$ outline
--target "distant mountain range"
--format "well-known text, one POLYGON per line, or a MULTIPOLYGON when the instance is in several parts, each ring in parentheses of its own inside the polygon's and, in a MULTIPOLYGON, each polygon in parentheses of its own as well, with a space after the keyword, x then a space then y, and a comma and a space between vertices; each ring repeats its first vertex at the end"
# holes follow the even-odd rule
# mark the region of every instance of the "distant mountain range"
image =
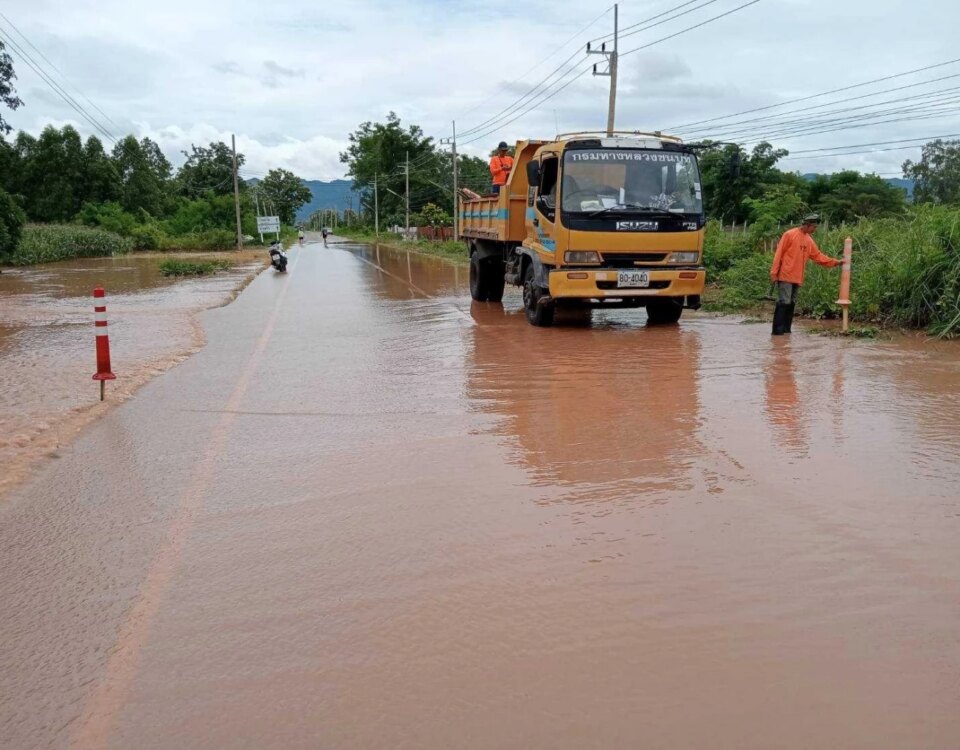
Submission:
POLYGON ((353 211, 359 211, 359 195, 352 190, 352 181, 339 179, 328 182, 324 182, 316 180, 305 181, 306 186, 312 191, 312 200, 299 209, 297 216, 297 220, 303 220, 316 210, 335 209, 341 213, 352 206, 353 211))
MULTIPOLYGON (((358 194, 351 189, 352 181, 339 179, 328 182, 316 180, 304 180, 305 185, 311 190, 312 198, 310 202, 301 207, 297 213, 297 220, 302 221, 315 211, 334 208, 340 213, 352 207, 353 211, 359 211, 360 206, 358 194)), ((257 178, 252 178, 246 181, 251 185, 256 185, 261 181, 257 178)))

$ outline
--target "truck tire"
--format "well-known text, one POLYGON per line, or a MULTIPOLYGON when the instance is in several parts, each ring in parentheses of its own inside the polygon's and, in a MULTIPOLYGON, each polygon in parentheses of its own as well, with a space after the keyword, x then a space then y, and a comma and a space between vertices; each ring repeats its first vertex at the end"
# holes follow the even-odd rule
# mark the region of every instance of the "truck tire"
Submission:
POLYGON ((481 267, 481 262, 476 253, 472 253, 470 257, 469 282, 471 297, 473 300, 483 302, 488 300, 487 292, 481 267))
POLYGON ((673 324, 678 322, 681 316, 683 309, 683 303, 682 299, 667 298, 660 300, 650 300, 646 307, 648 320, 648 324, 654 325, 673 324))
POLYGON ((535 270, 532 263, 526 266, 524 275, 523 294, 524 306, 528 322, 537 327, 549 327, 553 324, 555 308, 552 304, 545 305, 540 303, 542 292, 536 281, 535 270))
POLYGON ((505 283, 504 268, 503 261, 497 258, 490 258, 480 259, 477 253, 472 253, 470 261, 470 288, 472 300, 479 301, 501 302, 503 296, 505 283))

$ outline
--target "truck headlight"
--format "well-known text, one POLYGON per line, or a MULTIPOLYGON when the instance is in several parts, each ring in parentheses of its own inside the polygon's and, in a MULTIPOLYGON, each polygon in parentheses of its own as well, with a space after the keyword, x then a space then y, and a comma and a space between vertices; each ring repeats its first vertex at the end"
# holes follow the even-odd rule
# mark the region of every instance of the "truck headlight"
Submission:
POLYGON ((600 261, 599 254, 595 251, 566 251, 564 254, 564 262, 572 264, 598 264, 600 261))
POLYGON ((699 258, 699 252, 673 252, 670 257, 670 262, 673 263, 692 264, 697 262, 699 258))

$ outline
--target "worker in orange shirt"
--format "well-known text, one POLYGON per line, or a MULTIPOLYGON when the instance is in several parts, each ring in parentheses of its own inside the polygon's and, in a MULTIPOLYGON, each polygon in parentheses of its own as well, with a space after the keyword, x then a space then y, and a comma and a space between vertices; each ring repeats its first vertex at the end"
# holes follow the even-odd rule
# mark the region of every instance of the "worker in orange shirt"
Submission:
POLYGON ((770 279, 779 287, 774 315, 772 335, 790 334, 798 290, 803 283, 804 271, 807 260, 811 260, 820 265, 828 268, 842 265, 842 260, 823 255, 812 237, 819 224, 821 218, 816 213, 804 217, 802 225, 786 231, 779 241, 770 271, 770 279))
POLYGON ((492 177, 492 193, 499 194, 501 186, 505 185, 514 163, 513 157, 508 154, 508 146, 506 142, 501 141, 498 146, 498 153, 491 158, 489 166, 492 177))

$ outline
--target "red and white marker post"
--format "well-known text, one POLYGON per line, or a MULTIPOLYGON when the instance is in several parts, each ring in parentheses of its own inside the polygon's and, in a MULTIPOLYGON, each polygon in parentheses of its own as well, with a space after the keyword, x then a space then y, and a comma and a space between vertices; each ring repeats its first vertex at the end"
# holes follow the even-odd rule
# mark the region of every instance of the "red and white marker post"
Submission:
POLYGON ((840 294, 836 304, 840 305, 842 309, 842 332, 847 333, 849 325, 848 310, 850 303, 850 284, 852 257, 852 238, 847 237, 844 244, 843 261, 841 272, 840 294))
POLYGON ((94 290, 95 319, 96 341, 97 372, 93 376, 93 380, 100 381, 100 400, 103 401, 105 397, 105 381, 116 379, 111 369, 109 342, 109 337, 107 331, 107 324, 105 297, 105 290, 99 287, 94 290))

